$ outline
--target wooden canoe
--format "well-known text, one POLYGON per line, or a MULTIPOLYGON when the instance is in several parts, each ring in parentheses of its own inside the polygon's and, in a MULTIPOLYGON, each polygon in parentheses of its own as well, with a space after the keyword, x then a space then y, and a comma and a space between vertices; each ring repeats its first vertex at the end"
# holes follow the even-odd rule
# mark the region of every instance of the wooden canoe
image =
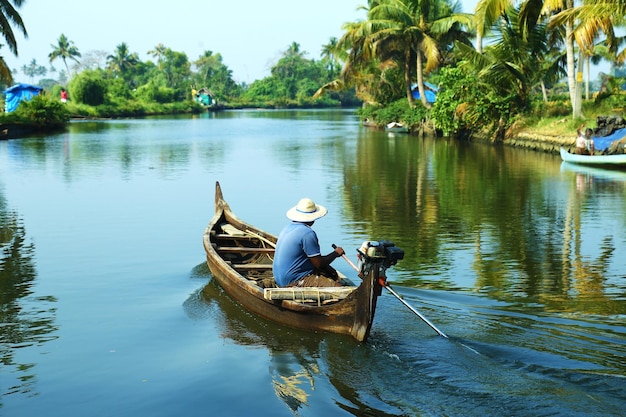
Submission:
POLYGON ((580 155, 568 152, 566 149, 562 148, 560 150, 561 159, 565 162, 584 165, 613 168, 616 169, 626 169, 626 154, 604 155, 580 155))
POLYGON ((272 260, 277 237, 248 224, 236 217, 224 199, 218 181, 215 193, 215 213, 204 233, 203 238, 208 265, 213 277, 233 299, 250 312, 283 325, 306 330, 350 335, 361 343, 368 338, 376 310, 378 297, 381 293, 385 270, 390 264, 377 258, 363 257, 364 261, 359 261, 363 277, 359 286, 291 288, 275 288, 272 271, 272 260))

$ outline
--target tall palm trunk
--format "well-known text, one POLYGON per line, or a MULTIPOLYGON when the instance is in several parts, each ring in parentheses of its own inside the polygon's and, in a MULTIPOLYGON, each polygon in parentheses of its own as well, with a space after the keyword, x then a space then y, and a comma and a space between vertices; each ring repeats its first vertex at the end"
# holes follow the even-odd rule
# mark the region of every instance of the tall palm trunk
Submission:
POLYGON ((573 112, 574 118, 582 117, 583 77, 584 57, 582 49, 579 48, 579 52, 577 69, 576 74, 576 82, 575 95, 576 99, 575 104, 573 107, 573 112))
MULTIPOLYGON (((566 55, 567 63, 568 85, 572 107, 572 114, 573 118, 579 118, 582 114, 582 107, 578 102, 576 75, 576 70, 574 44, 575 40, 573 34, 573 22, 569 21, 565 22, 566 38, 566 55)), ((574 6, 574 0, 566 0, 566 9, 572 9, 574 6)))
POLYGON ((431 108, 426 98, 424 85, 423 68, 423 60, 421 52, 418 49, 416 61, 417 84, 422 104, 427 108, 431 108))
POLYGON ((407 47, 405 54, 405 58, 404 62, 405 68, 405 85, 408 102, 410 107, 414 107, 415 103, 412 92, 411 85, 411 73, 410 56, 411 48, 407 47))
POLYGON ((574 42, 572 26, 572 23, 568 22, 565 24, 566 32, 566 49, 567 71, 568 87, 570 98, 571 103, 573 108, 575 104, 575 71, 574 42))
POLYGON ((586 56, 585 60, 586 68, 586 72, 585 77, 586 81, 585 86, 585 99, 589 101, 590 95, 590 57, 586 56))
POLYGON ((70 72, 69 66, 65 57, 62 58, 67 71, 67 74, 68 80, 72 78, 70 72))

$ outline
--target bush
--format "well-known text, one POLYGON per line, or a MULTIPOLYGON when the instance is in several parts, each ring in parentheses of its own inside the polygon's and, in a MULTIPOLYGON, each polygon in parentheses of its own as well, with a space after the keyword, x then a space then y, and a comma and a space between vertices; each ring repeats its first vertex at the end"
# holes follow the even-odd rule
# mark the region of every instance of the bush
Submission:
POLYGON ((168 103, 174 102, 176 97, 176 90, 168 87, 158 85, 152 82, 146 84, 139 87, 136 92, 136 97, 141 100, 145 102, 168 103))
POLYGON ((76 102, 94 106, 98 106, 104 104, 107 90, 107 83, 99 71, 89 70, 85 70, 77 75, 70 83, 71 98, 76 102))
POLYGON ((39 94, 30 100, 21 102, 15 112, 15 118, 23 123, 31 125, 38 129, 56 129, 64 127, 69 120, 69 114, 64 104, 57 99, 53 99, 49 96, 44 94, 39 94))
POLYGON ((461 133, 482 130, 490 130, 501 137, 504 129, 512 123, 511 113, 515 97, 501 97, 491 91, 489 86, 477 83, 474 77, 459 68, 442 68, 440 82, 441 87, 431 113, 437 128, 441 129, 445 135, 457 135, 461 133))
POLYGON ((392 122, 398 122, 410 127, 414 127, 419 125, 429 117, 429 110, 424 107, 420 102, 416 102, 414 107, 410 107, 406 98, 402 98, 391 103, 384 107, 369 105, 356 110, 361 120, 367 119, 374 122, 379 125, 385 125, 392 122))

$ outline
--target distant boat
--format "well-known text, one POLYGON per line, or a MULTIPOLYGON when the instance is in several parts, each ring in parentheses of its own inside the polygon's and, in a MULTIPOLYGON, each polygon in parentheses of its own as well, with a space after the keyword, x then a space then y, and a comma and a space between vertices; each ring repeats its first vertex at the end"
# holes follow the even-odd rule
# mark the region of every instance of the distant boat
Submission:
POLYGON ((193 90, 194 95, 193 100, 203 106, 208 110, 221 110, 222 106, 218 102, 215 96, 211 90, 205 87, 197 91, 193 90))
POLYGON ((563 161, 576 164, 620 169, 626 169, 626 154, 602 155, 581 155, 570 153, 565 148, 560 148, 560 155, 563 161))
POLYGON ((385 126, 385 131, 389 132, 398 133, 407 133, 409 132, 409 128, 402 124, 397 122, 391 122, 385 126))

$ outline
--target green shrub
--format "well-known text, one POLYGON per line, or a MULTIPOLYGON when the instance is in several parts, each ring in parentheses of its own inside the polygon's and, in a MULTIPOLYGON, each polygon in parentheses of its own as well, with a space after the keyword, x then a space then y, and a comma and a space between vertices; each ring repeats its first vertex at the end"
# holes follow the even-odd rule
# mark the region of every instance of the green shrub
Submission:
POLYGON ((65 105, 55 98, 54 99, 45 94, 39 94, 30 100, 21 102, 15 112, 15 117, 23 123, 32 125, 38 129, 57 129, 65 126, 69 119, 69 114, 65 105))
POLYGON ((448 68, 441 69, 440 88, 434 105, 431 114, 437 128, 441 129, 445 135, 456 135, 467 131, 482 130, 503 133, 503 129, 512 123, 512 107, 516 101, 514 96, 501 97, 493 92, 488 85, 478 84, 473 76, 459 68, 448 68))
POLYGON ((151 81, 146 84, 139 87, 136 92, 135 96, 140 100, 145 102, 168 103, 174 102, 176 98, 176 90, 168 87, 162 86, 156 84, 151 81))
POLYGON ((107 83, 102 76, 100 71, 89 70, 85 70, 74 77, 70 83, 69 90, 71 93, 71 99, 77 102, 93 106, 98 106, 104 104, 107 90, 107 83))
POLYGON ((381 126, 393 122, 398 122, 410 127, 414 127, 419 125, 429 117, 429 110, 424 107, 420 102, 415 103, 415 107, 410 107, 407 98, 402 98, 391 103, 384 107, 368 105, 357 110, 357 113, 361 120, 367 120, 372 121, 381 126))

